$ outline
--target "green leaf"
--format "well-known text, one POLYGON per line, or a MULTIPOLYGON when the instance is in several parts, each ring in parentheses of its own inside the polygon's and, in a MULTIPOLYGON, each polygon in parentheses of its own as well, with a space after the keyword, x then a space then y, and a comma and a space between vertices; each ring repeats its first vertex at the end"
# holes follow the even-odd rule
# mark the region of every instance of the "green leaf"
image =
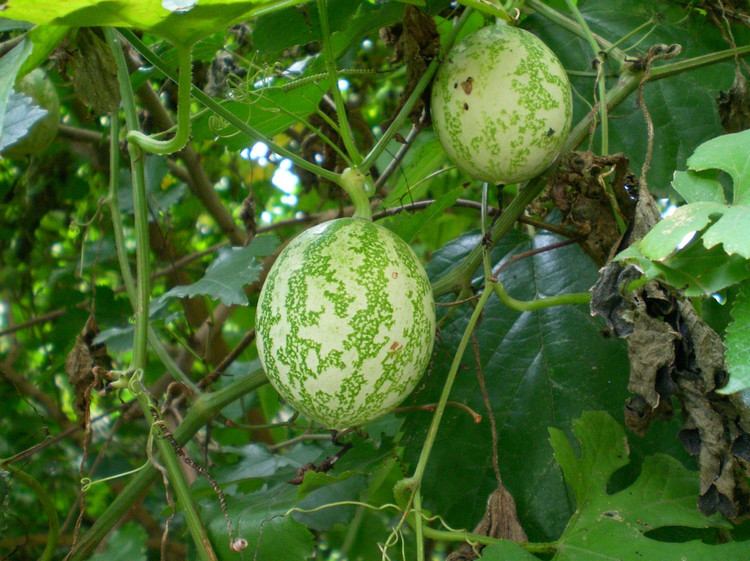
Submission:
MULTIPOLYGON (((322 38, 317 7, 314 3, 308 6, 299 7, 295 6, 273 12, 258 18, 253 35, 254 46, 261 55, 268 55, 276 57, 283 49, 297 45, 304 45, 322 38)), ((329 26, 332 33, 338 32, 346 28, 353 18, 360 4, 349 0, 328 0, 329 26)))
POLYGON ((718 169, 727 172, 732 178, 734 183, 733 192, 733 203, 737 204, 744 200, 750 191, 750 153, 747 148, 750 144, 750 129, 738 133, 719 136, 708 141, 699 146, 687 161, 689 167, 697 171, 712 169, 718 169))
POLYGON ((295 4, 305 3, 310 0, 202 0, 198 2, 173 2, 172 7, 180 4, 190 8, 186 10, 166 9, 160 0, 67 0, 63 2, 40 2, 36 0, 14 0, 5 5, 0 17, 40 24, 47 24, 73 27, 106 26, 130 27, 151 32, 179 45, 191 45, 214 31, 226 28, 238 20, 251 18, 260 13, 264 13, 295 4))
POLYGON ((739 255, 727 256, 721 247, 717 246, 707 251, 699 240, 695 240, 684 249, 665 261, 653 261, 643 256, 635 245, 618 254, 616 258, 637 265, 648 279, 659 278, 668 284, 681 290, 687 297, 708 296, 750 277, 750 262, 739 255))
POLYGON ((9 52, 0 59, 0 139, 3 135, 4 127, 4 123, 8 109, 8 101, 10 96, 20 68, 24 62, 32 52, 32 46, 31 42, 24 39, 9 52))
POLYGON ((382 203, 382 208, 390 208, 414 201, 422 198, 429 187, 429 182, 424 180, 431 174, 445 163, 445 153, 437 139, 432 135, 424 134, 417 137, 416 145, 408 153, 398 172, 398 178, 394 187, 382 203))
POLYGON ((687 171, 679 171, 675 173, 672 184, 675 190, 684 198, 686 203, 692 203, 704 201, 708 202, 712 202, 724 205, 726 202, 722 186, 717 180, 717 172, 713 171, 707 172, 698 172, 689 170, 687 171))
MULTIPOLYGON (((302 510, 311 510, 316 509, 322 505, 330 505, 344 501, 358 500, 367 487, 367 479, 365 475, 350 472, 339 475, 315 474, 312 479, 316 479, 316 484, 324 484, 323 480, 318 476, 322 475, 328 479, 323 486, 310 492, 295 505, 302 510)), ((295 520, 312 529, 319 531, 330 530, 337 524, 347 524, 353 519, 357 506, 343 504, 335 506, 328 506, 315 512, 296 512, 292 515, 295 520)), ((305 483, 310 474, 305 475, 305 483)))
POLYGON ((107 539, 106 548, 102 551, 91 557, 89 561, 146 561, 147 557, 147 551, 146 544, 148 536, 142 526, 134 522, 129 522, 113 532, 111 536, 107 539))
POLYGON ((673 254, 688 235, 701 231, 709 225, 712 219, 722 214, 729 207, 721 204, 710 202, 696 202, 677 208, 671 215, 657 223, 639 244, 641 251, 645 257, 655 260, 662 260, 673 254))
MULTIPOLYGON (((281 483, 268 489, 248 494, 232 493, 231 498, 228 502, 228 514, 233 523, 234 536, 244 538, 249 544, 244 556, 259 561, 297 561, 308 558, 312 555, 314 545, 313 536, 310 531, 285 513, 295 505, 296 488, 288 483, 281 483)), ((207 527, 220 559, 235 559, 239 556, 229 550, 229 539, 226 524, 218 504, 218 500, 214 497, 202 500, 202 519, 211 521, 207 527)))
MULTIPOLYGON (((311 113, 315 112, 320 101, 328 86, 328 80, 311 82, 286 90, 279 87, 269 86, 256 89, 251 79, 246 85, 233 91, 232 95, 241 100, 225 102, 225 107, 239 118, 250 123, 262 135, 272 137, 305 120, 311 113)), ((195 121, 194 135, 197 140, 208 140, 218 137, 219 142, 234 150, 245 148, 253 142, 245 134, 238 134, 233 126, 221 123, 216 124, 208 113, 204 113, 195 121)))
POLYGON ((637 263, 649 278, 659 277, 690 296, 704 294, 708 295, 748 278, 747 259, 750 259, 750 206, 738 203, 746 194, 750 185, 750 156, 747 151, 750 140, 750 130, 739 133, 721 136, 700 145, 687 162, 696 171, 678 172, 674 178, 674 188, 689 202, 656 224, 638 244, 621 253, 617 258, 637 263), (733 204, 725 204, 723 189, 716 170, 724 170, 734 181, 733 204), (684 248, 680 247, 691 233, 697 237, 684 248))
POLYGON ((278 238, 270 235, 256 237, 246 248, 234 247, 220 252, 218 256, 209 266, 204 277, 192 285, 178 286, 171 289, 162 298, 174 297, 178 298, 191 297, 205 295, 220 301, 226 305, 248 305, 248 300, 242 288, 258 280, 263 267, 257 257, 270 255, 278 244, 278 238))
POLYGON ((659 454, 646 458, 639 476, 632 485, 614 494, 607 493, 607 483, 616 470, 628 464, 629 448, 623 429, 608 413, 600 412, 586 412, 574 424, 574 431, 581 452, 577 454, 568 438, 558 429, 550 428, 550 439, 555 456, 575 497, 576 513, 557 542, 558 551, 553 560, 558 561, 616 559, 623 561, 650 559, 678 559, 690 550, 690 560, 745 559, 748 548, 748 543, 735 542, 719 545, 709 545, 697 540, 684 543, 663 542, 647 537, 646 532, 664 527, 713 528, 732 528, 731 524, 718 516, 704 517, 695 506, 699 490, 698 473, 689 471, 673 457, 659 454))
POLYGON ((731 313, 732 321, 727 327, 725 339, 726 359, 730 376, 728 385, 721 389, 721 393, 730 394, 750 388, 750 282, 746 281, 741 287, 734 301, 731 313))
POLYGON ((33 49, 31 55, 26 59, 19 72, 19 77, 24 76, 47 61, 54 50, 69 31, 69 27, 63 26, 45 25, 43 26, 35 26, 27 35, 33 45, 33 49))
POLYGON ((409 213, 403 212, 394 219, 391 224, 392 230, 394 231, 408 243, 412 243, 421 233, 425 231, 439 218, 443 215, 444 211, 452 206, 456 200, 464 191, 464 186, 459 186, 441 196, 423 211, 415 213, 409 213))

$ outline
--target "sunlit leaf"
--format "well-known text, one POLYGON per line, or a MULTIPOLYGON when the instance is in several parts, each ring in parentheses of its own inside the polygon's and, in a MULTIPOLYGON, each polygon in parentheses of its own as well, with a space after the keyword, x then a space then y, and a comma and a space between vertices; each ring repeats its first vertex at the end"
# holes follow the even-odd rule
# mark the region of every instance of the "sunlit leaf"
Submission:
POLYGON ((47 115, 47 110, 40 107, 34 104, 30 97, 20 93, 12 92, 7 102, 2 134, 0 137, 0 152, 8 146, 12 145, 27 135, 33 126, 47 115))
MULTIPOLYGON (((24 39, 9 52, 0 59, 0 137, 3 136, 4 123, 8 109, 8 101, 10 96, 19 71, 24 62, 32 52, 32 46, 31 42, 24 39)), ((5 142, 6 145, 11 143, 5 142)))
POLYGON ((733 178, 733 204, 737 204, 743 201, 750 191, 750 152, 747 148, 750 144, 750 130, 737 133, 719 136, 701 144, 687 161, 688 166, 693 170, 700 171, 711 169, 718 169, 726 172, 733 178))
POLYGON ((660 277, 689 295, 710 294, 747 278, 750 253, 750 207, 741 202, 750 188, 750 153, 746 150, 750 142, 750 130, 739 133, 724 135, 702 144, 688 160, 688 164, 697 171, 675 173, 674 187, 688 202, 656 224, 640 242, 616 257, 636 262, 649 278, 660 277), (732 204, 725 203, 723 188, 718 179, 718 171, 706 170, 723 170, 733 179, 732 204), (696 238, 689 245, 685 245, 691 233, 696 238))
POLYGON ((241 19, 247 19, 255 15, 294 4, 303 4, 310 0, 203 0, 196 2, 189 0, 182 2, 171 0, 165 4, 164 0, 68 0, 64 1, 46 0, 14 0, 5 5, 0 17, 40 24, 75 27, 100 26, 113 26, 130 27, 151 32, 168 39, 177 45, 191 45, 214 31, 226 28, 241 19))

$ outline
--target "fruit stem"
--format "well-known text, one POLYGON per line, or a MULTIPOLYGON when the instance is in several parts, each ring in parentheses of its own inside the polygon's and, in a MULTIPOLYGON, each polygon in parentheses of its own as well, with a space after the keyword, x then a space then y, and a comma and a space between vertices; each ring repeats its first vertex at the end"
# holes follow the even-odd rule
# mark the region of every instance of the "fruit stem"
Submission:
POLYGON ((459 0, 459 3, 469 8, 471 8, 485 15, 499 18, 508 23, 512 21, 512 19, 509 15, 504 7, 493 0, 459 0))
POLYGON ((341 137, 349 157, 355 167, 362 161, 362 157, 356 147, 347 115, 345 103, 339 87, 335 56, 332 45, 326 0, 318 0, 317 4, 319 13, 322 38, 323 54, 329 78, 331 82, 331 89, 335 103, 341 137))
POLYGON ((337 179, 336 183, 349 195, 355 207, 354 218, 360 218, 372 221, 372 212, 369 198, 374 194, 374 184, 370 176, 362 173, 357 167, 353 168, 346 168, 337 179))
POLYGON ((174 136, 168 140, 158 140, 137 130, 130 130, 126 137, 127 141, 135 144, 145 151, 156 154, 164 155, 179 151, 186 145, 190 134, 190 111, 192 76, 192 46, 175 45, 178 57, 178 78, 177 82, 178 88, 177 111, 176 128, 174 136))

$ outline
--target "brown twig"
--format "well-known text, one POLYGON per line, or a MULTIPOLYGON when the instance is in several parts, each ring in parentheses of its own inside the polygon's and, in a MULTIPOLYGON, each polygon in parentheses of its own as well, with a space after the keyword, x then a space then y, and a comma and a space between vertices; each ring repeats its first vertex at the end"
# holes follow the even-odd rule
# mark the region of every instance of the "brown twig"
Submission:
POLYGON ((578 239, 569 239, 563 241, 554 243, 543 247, 519 253, 510 258, 496 269, 493 273, 493 277, 496 277, 505 269, 512 264, 521 260, 541 253, 577 243, 578 239))
MULTIPOLYGON (((434 412, 437 406, 437 403, 411 406, 406 406, 393 409, 392 412, 396 413, 412 411, 423 411, 434 412)), ((462 403, 451 401, 447 401, 445 406, 453 406, 464 410, 470 414, 477 425, 482 422, 482 416, 466 405, 462 403)))
POLYGON ((243 338, 222 361, 218 364, 214 370, 198 382, 198 387, 204 389, 212 384, 218 377, 222 375, 225 371, 255 339, 255 329, 252 329, 247 332, 243 338))
POLYGON ((481 365, 481 359, 479 345, 474 331, 471 335, 473 349, 475 357, 477 374, 477 378, 487 412, 490 424, 492 443, 492 463, 495 476, 497 481, 498 489, 503 489, 502 479, 499 466, 499 449, 498 444, 499 440, 496 422, 481 365))

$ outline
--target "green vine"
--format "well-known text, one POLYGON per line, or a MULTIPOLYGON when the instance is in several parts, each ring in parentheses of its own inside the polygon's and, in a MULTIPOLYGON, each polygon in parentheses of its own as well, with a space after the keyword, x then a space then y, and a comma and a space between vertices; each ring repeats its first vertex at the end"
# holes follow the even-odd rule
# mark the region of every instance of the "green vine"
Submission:
POLYGON ((173 137, 168 140, 160 140, 152 136, 148 136, 137 130, 131 129, 126 136, 127 141, 136 145, 146 152, 162 155, 170 154, 179 151, 187 144, 190 134, 190 115, 192 72, 192 46, 175 45, 178 58, 178 76, 177 85, 178 89, 176 130, 173 137))
MULTIPOLYGON (((135 323, 132 358, 130 367, 133 372, 142 372, 146 369, 149 325, 150 280, 148 217, 144 168, 144 162, 141 151, 135 143, 128 143, 131 160, 131 173, 133 192, 136 246, 136 294, 134 311, 135 323)), ((197 510, 182 472, 179 459, 168 441, 158 438, 156 443, 168 473, 170 482, 181 506, 198 553, 198 557, 203 561, 213 561, 217 559, 197 510)), ((118 77, 126 122, 131 132, 138 125, 134 99, 122 48, 113 30, 106 28, 106 37, 118 68, 118 77)), ((152 401, 140 382, 140 375, 133 374, 138 383, 129 385, 146 419, 150 419, 152 401)), ((190 89, 183 83, 179 84, 186 90, 189 103, 190 89)), ((179 94, 184 99, 185 94, 179 94)))

